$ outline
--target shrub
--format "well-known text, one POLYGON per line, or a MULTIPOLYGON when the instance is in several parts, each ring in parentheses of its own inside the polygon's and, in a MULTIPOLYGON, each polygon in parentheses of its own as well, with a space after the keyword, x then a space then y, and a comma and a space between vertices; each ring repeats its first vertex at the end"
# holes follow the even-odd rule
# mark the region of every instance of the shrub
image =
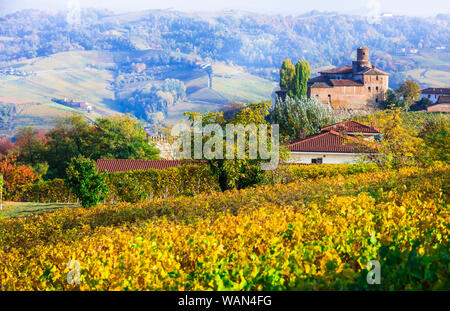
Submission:
POLYGON ((107 189, 102 176, 98 174, 95 162, 82 156, 72 159, 66 171, 67 176, 66 183, 67 185, 80 200, 83 207, 88 208, 97 204, 102 200, 107 189))

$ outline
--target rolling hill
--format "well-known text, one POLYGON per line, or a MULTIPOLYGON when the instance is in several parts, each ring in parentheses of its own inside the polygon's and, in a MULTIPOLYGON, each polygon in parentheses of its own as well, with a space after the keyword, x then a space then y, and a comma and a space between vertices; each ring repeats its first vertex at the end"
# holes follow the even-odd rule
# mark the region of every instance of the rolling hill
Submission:
MULTIPOLYGON (((108 115, 123 112, 123 107, 118 106, 115 101, 116 94, 114 87, 120 60, 127 57, 135 57, 131 53, 104 51, 71 51, 20 61, 11 66, 14 72, 0 75, 0 104, 14 105, 19 108, 10 125, 6 128, 0 129, 0 134, 7 135, 11 134, 19 128, 27 125, 45 129, 52 126, 55 117, 63 116, 73 113, 80 113, 91 119, 104 115, 108 115), (56 98, 60 100, 64 98, 89 102, 93 108, 90 112, 60 104, 51 100, 56 98)), ((163 79, 169 77, 177 78, 186 84, 186 99, 168 108, 167 119, 168 123, 174 123, 183 117, 184 111, 195 111, 218 110, 223 105, 232 101, 257 101, 270 99, 276 83, 264 79, 247 73, 244 69, 237 66, 230 66, 219 62, 213 63, 212 88, 208 88, 208 74, 197 70, 171 72, 170 68, 162 78, 154 77, 147 79, 145 83, 159 83, 163 79)), ((147 70, 148 75, 152 77, 152 67, 147 70)), ((132 89, 139 88, 139 83, 133 87, 126 87, 132 89)))

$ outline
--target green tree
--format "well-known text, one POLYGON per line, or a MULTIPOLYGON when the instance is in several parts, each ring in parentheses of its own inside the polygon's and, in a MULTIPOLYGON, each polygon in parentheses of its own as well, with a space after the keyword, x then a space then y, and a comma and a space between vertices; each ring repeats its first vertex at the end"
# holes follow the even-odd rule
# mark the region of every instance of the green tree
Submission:
POLYGON ((93 134, 91 125, 80 115, 75 115, 75 114, 69 117, 57 119, 57 123, 55 127, 46 134, 48 141, 46 144, 45 158, 49 165, 47 174, 47 178, 64 178, 68 164, 72 158, 81 155, 88 157, 92 157, 92 149, 98 147, 94 145, 92 138, 93 134))
POLYGON ((289 90, 292 89, 293 83, 294 83, 295 71, 295 67, 289 59, 287 59, 283 61, 280 71, 280 81, 279 85, 281 89, 289 90))
POLYGON ((66 184, 79 199, 84 208, 88 208, 97 205, 104 197, 104 195, 107 190, 104 179, 98 172, 94 161, 91 160, 82 156, 77 157, 72 159, 66 171, 66 184))
POLYGON ((45 160, 44 156, 45 150, 45 139, 42 137, 38 137, 39 132, 31 127, 26 127, 19 130, 16 135, 16 140, 12 151, 17 157, 17 161, 22 164, 29 165, 35 168, 41 165, 45 160))
POLYGON ((386 99, 382 104, 384 107, 386 109, 401 108, 405 106, 405 104, 403 100, 399 99, 395 93, 390 89, 388 89, 386 93, 386 99))
POLYGON ((154 148, 154 144, 150 144, 144 131, 138 120, 127 115, 117 116, 112 116, 99 118, 92 124, 79 115, 74 115, 70 117, 59 119, 55 127, 46 136, 47 140, 43 157, 48 163, 49 166, 46 178, 65 178, 66 169, 72 158, 81 155, 94 160, 102 158, 117 159, 158 159, 159 150, 154 148))
MULTIPOLYGON (((204 158, 208 163, 212 171, 217 177, 222 191, 238 188, 239 189, 253 185, 260 181, 263 176, 263 172, 260 167, 260 163, 268 161, 261 159, 260 153, 255 159, 251 159, 249 155, 249 143, 245 144, 245 155, 243 159, 238 159, 237 154, 237 144, 236 140, 234 141, 233 150, 228 150, 224 138, 220 142, 221 146, 218 148, 223 148, 225 154, 230 152, 234 154, 234 159, 222 159, 218 158, 208 159, 204 158)), ((227 120, 223 119, 223 112, 207 112, 203 114, 199 112, 192 112, 184 113, 193 124, 195 117, 202 117, 202 127, 211 124, 218 124, 224 133, 227 125, 232 125, 236 126, 240 125, 244 127, 253 124, 257 127, 261 124, 268 124, 265 119, 269 112, 270 102, 264 102, 260 103, 250 103, 236 113, 231 119, 227 120)), ((244 141, 248 142, 250 133, 246 131, 244 141)), ((283 149, 280 159, 286 157, 284 150, 283 149)), ((268 136, 270 140, 271 135, 270 128, 268 136)), ((262 138, 258 136, 256 138, 258 142, 262 138)), ((271 149, 271 145, 268 141, 268 148, 271 149)), ((207 139, 203 137, 204 141, 207 139)))
POLYGON ((420 85, 417 83, 408 79, 396 89, 395 88, 395 93, 404 100, 405 106, 404 105, 405 110, 408 110, 410 106, 419 100, 421 92, 420 85))
POLYGON ((302 134, 307 135, 318 133, 322 127, 323 127, 336 122, 337 120, 330 105, 325 105, 315 98, 309 98, 303 97, 299 99, 288 97, 283 101, 279 101, 270 112, 269 118, 271 123, 279 124, 280 128, 280 135, 287 140, 299 138, 302 134))
POLYGON ((96 120, 90 135, 90 139, 93 143, 92 150, 87 156, 91 156, 95 160, 102 158, 131 159, 159 159, 159 150, 154 148, 154 144, 150 144, 146 134, 138 120, 128 115, 117 115, 115 116, 103 117, 96 120))
POLYGON ((307 94, 308 88, 307 84, 310 78, 311 74, 310 66, 308 62, 304 60, 305 61, 300 61, 296 64, 295 69, 295 74, 294 85, 291 94, 288 93, 289 96, 293 96, 299 98, 303 97, 307 97, 307 94))

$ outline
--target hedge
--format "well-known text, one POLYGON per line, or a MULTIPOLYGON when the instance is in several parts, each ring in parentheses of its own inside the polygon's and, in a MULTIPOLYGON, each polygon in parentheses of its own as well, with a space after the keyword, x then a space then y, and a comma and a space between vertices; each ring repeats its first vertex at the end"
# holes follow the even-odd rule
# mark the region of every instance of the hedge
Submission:
POLYGON ((202 193, 209 193, 220 190, 219 184, 207 165, 185 165, 175 168, 170 168, 163 170, 154 169, 142 171, 117 172, 115 173, 105 174, 106 183, 109 189, 106 201, 115 203, 118 202, 128 202, 133 203, 146 201, 155 198, 165 198, 181 195, 186 195, 190 196, 202 193))
POLYGON ((73 203, 78 201, 77 197, 67 188, 63 179, 55 179, 48 181, 40 181, 36 183, 22 186, 20 193, 14 199, 14 201, 19 202, 28 202, 51 203, 55 202, 58 203, 73 203))
MULTIPOLYGON (((165 199, 181 195, 188 196, 197 195, 201 193, 210 193, 221 190, 217 180, 207 165, 184 165, 176 168, 170 168, 163 170, 153 169, 142 171, 133 171, 110 173, 102 173, 105 178, 109 190, 103 203, 110 203, 127 202, 132 203, 149 201, 155 198, 165 199)), ((275 171, 266 171, 260 184, 283 184, 295 182, 301 180, 335 176, 339 175, 344 176, 360 173, 378 171, 378 167, 374 164, 364 164, 308 165, 280 165, 275 171)), ((49 181, 43 181, 22 187, 20 195, 16 196, 15 201, 48 203, 53 202, 77 202, 77 199, 66 186, 62 178, 49 181)))

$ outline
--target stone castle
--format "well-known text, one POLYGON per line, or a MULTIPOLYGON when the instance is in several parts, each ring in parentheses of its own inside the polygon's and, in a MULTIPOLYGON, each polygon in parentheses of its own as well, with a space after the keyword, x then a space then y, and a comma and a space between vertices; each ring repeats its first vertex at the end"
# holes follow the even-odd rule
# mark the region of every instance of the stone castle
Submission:
POLYGON ((357 49, 357 60, 353 61, 352 65, 336 68, 326 71, 319 72, 319 76, 310 79, 308 83, 308 97, 315 97, 323 103, 330 103, 333 108, 338 112, 346 112, 350 114, 366 114, 378 108, 380 103, 384 100, 388 89, 389 74, 378 69, 370 63, 369 56, 369 49, 366 47, 361 47, 357 49))

